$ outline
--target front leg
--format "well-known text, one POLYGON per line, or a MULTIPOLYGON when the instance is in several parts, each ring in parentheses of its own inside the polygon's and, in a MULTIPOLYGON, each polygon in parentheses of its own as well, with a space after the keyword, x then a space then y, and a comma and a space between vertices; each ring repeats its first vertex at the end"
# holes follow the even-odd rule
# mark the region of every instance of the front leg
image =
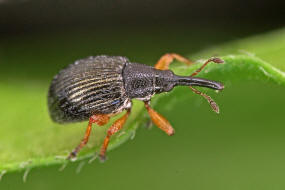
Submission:
POLYGON ((150 107, 149 102, 149 101, 147 102, 143 102, 145 103, 145 107, 147 110, 151 118, 151 119, 156 126, 165 132, 170 136, 174 135, 175 132, 173 128, 166 118, 165 118, 150 107))
POLYGON ((163 55, 155 65, 155 68, 161 70, 168 70, 169 68, 169 66, 173 61, 175 59, 179 61, 188 65, 192 65, 193 63, 193 62, 186 58, 178 54, 174 53, 168 53, 164 55, 163 55))

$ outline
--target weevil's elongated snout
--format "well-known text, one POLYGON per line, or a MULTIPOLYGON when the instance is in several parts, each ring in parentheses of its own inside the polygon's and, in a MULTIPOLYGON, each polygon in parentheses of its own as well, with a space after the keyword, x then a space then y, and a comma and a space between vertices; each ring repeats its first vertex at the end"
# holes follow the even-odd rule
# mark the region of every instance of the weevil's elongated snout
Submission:
POLYGON ((225 87, 224 86, 222 83, 215 81, 205 79, 196 77, 178 76, 176 74, 174 77, 174 85, 177 86, 198 86, 205 87, 217 90, 221 90, 225 87))

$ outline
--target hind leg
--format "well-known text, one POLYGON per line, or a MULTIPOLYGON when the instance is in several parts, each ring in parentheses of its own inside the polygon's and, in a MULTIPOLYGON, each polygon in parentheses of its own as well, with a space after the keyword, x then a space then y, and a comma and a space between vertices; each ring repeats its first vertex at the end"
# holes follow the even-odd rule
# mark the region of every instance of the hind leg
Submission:
POLYGON ((103 162, 105 160, 105 156, 106 152, 111 136, 118 132, 120 130, 121 130, 125 123, 127 119, 130 114, 131 110, 129 108, 126 113, 120 118, 114 122, 110 128, 108 129, 106 138, 104 140, 103 144, 101 148, 100 154, 100 158, 103 162))
POLYGON ((94 123, 100 126, 102 126, 108 123, 110 117, 107 115, 101 114, 97 114, 99 115, 94 115, 89 118, 89 122, 85 132, 84 138, 82 139, 80 143, 69 155, 67 159, 71 159, 76 157, 78 152, 88 143, 89 138, 92 128, 92 124, 94 123))

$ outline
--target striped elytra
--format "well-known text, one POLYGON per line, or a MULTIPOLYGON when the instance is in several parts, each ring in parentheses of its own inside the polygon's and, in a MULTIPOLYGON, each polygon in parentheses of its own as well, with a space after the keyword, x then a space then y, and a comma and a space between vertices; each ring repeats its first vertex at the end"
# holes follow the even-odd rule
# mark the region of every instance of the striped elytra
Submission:
POLYGON ((109 114, 119 112, 128 105, 130 101, 126 94, 124 87, 124 83, 122 75, 122 72, 127 62, 129 62, 127 58, 118 56, 97 56, 95 57, 91 57, 79 60, 72 64, 71 64, 57 74, 52 81, 48 95, 48 105, 50 114, 53 121, 60 123, 73 122, 87 120, 91 115, 98 114, 109 114))

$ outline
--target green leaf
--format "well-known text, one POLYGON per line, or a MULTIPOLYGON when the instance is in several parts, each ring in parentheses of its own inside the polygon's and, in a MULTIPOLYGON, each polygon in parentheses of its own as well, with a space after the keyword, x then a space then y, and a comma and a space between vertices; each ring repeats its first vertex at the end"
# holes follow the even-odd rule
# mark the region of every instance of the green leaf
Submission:
POLYGON ((256 56, 264 60, 283 71, 285 71, 285 58, 284 54, 285 50, 285 28, 280 30, 274 31, 267 34, 258 35, 240 40, 234 41, 218 46, 214 46, 203 51, 199 52, 195 55, 190 56, 196 58, 202 57, 206 57, 215 55, 240 54, 250 55, 256 56))
MULTIPOLYGON (((18 82, 0 83, 1 94, 0 95, 0 105, 5 108, 0 117, 0 123, 5 125, 0 126, 0 171, 18 171, 24 169, 55 164, 62 164, 67 163, 65 159, 68 154, 80 141, 84 134, 87 122, 64 125, 55 124, 50 119, 47 111, 46 98, 49 84, 44 82, 18 82)), ((270 64, 268 62, 272 63, 282 70, 285 67, 277 63, 283 60, 280 52, 285 48, 285 41, 275 49, 278 39, 285 39, 284 30, 261 37, 256 37, 218 47, 214 51, 211 49, 203 52, 193 57, 207 57, 214 52, 219 51, 224 54, 234 52, 237 54, 224 56, 220 57, 225 60, 225 65, 209 64, 199 75, 199 77, 225 82, 225 90, 231 87, 233 83, 239 81, 244 82, 252 80, 275 83, 285 87, 285 74, 270 64), (248 52, 251 51, 261 57, 268 61, 264 61, 248 52), (244 45, 244 50, 242 53, 235 50, 244 45), (267 55, 268 50, 272 52, 267 55), (273 47, 276 51, 271 51, 273 47)), ((137 127, 142 127, 147 123, 148 117, 142 103, 138 101, 134 101, 133 109, 130 117, 124 129, 113 137, 112 137, 108 151, 113 149, 129 139, 134 138, 137 127)), ((101 127, 94 127, 88 145, 80 153, 77 160, 90 158, 99 150, 108 128, 114 120, 122 115, 122 113, 111 120, 107 126, 101 127)), ((206 60, 199 60, 197 65, 189 67, 180 64, 176 64, 171 68, 176 73, 182 75, 188 75, 200 66, 206 60)), ((167 94, 156 95, 151 105, 159 104, 160 98, 166 95, 175 97, 173 104, 185 95, 177 94, 175 90, 167 94)), ((222 100, 217 102, 222 105, 222 100)), ((211 94, 214 91, 207 91, 211 94)), ((220 94, 213 96, 218 97, 220 94)))

